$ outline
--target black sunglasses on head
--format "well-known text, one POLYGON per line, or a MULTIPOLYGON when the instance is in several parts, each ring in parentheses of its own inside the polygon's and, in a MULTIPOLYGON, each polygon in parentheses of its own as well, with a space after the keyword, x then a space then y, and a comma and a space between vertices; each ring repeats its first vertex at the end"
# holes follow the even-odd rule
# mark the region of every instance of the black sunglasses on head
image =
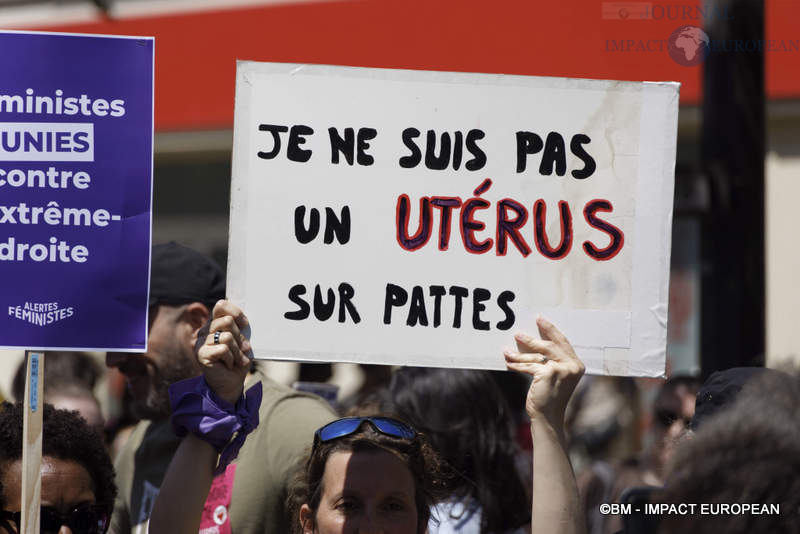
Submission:
MULTIPOLYGON (((109 515, 106 506, 95 504, 85 504, 76 507, 67 514, 62 514, 52 507, 44 506, 40 508, 40 534, 57 534, 63 524, 68 526, 74 534, 105 534, 109 525, 109 515)), ((0 526, 6 526, 9 522, 12 527, 11 532, 19 532, 21 527, 21 512, 13 512, 2 510, 0 514, 0 526)))

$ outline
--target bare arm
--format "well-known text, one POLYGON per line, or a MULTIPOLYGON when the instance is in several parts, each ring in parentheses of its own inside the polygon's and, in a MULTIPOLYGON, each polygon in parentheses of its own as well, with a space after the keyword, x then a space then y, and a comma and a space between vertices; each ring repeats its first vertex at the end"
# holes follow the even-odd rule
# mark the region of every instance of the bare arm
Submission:
POLYGON ((149 529, 152 534, 169 533, 189 533, 196 534, 199 530, 203 507, 213 480, 213 472, 216 465, 218 455, 211 445, 189 433, 182 441, 171 462, 151 514, 149 529))
MULTIPOLYGON (((196 534, 199 529, 203 507, 212 483, 218 456, 216 450, 207 442, 189 433, 182 441, 171 462, 151 514, 149 531, 155 534, 196 534)), ((213 311, 213 317, 205 343, 199 349, 197 355, 202 366, 206 381, 216 394, 233 405, 241 396, 250 361, 244 354, 250 349, 249 343, 239 331, 247 324, 247 319, 238 307, 226 301, 219 301, 213 311), (214 342, 214 332, 220 332, 219 343, 214 342)))
POLYGON ((533 534, 546 534, 557 532, 564 534, 582 534, 586 531, 575 478, 567 455, 564 428, 564 414, 568 400, 584 371, 584 365, 578 358, 569 342, 557 328, 545 319, 539 317, 536 322, 542 339, 536 339, 524 334, 516 334, 517 351, 505 350, 505 357, 509 369, 532 375, 533 379, 526 399, 526 410, 531 419, 531 432, 533 440, 533 485, 531 530, 533 534))

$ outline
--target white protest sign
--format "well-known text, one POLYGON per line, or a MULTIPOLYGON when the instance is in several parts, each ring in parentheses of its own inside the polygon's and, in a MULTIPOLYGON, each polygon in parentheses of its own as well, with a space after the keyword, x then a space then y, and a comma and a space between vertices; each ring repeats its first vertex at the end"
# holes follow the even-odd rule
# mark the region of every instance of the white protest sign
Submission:
POLYGON ((670 243, 679 86, 675 83, 646 83, 240 62, 237 71, 228 279, 228 296, 243 308, 252 321, 254 353, 260 358, 504 369, 503 348, 512 345, 514 331, 536 334, 535 315, 548 317, 569 337, 590 373, 657 377, 664 374, 670 243))

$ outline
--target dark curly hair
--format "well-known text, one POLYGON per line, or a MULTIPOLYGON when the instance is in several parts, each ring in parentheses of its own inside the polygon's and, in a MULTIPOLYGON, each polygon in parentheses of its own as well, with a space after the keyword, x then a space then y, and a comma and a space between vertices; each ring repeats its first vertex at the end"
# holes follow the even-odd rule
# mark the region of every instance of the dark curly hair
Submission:
MULTIPOLYGON (((106 506, 110 516, 117 492, 114 469, 102 438, 95 430, 88 426, 84 419, 75 411, 59 410, 48 404, 43 404, 43 415, 42 456, 77 462, 85 468, 92 480, 97 503, 106 506)), ((6 402, 0 405, 0 473, 5 472, 9 465, 22 458, 24 404, 20 403, 13 404, 6 402)), ((0 508, 4 508, 6 497, 5 489, 0 484, 0 508)))
POLYGON ((298 465, 296 473, 289 486, 286 507, 293 533, 302 534, 303 530, 299 520, 299 512, 303 504, 307 504, 316 513, 323 493, 322 480, 328 458, 335 452, 347 451, 358 452, 386 451, 399 459, 409 468, 415 483, 415 500, 418 522, 418 534, 426 533, 431 507, 445 495, 444 488, 442 465, 437 455, 423 434, 418 433, 414 440, 406 440, 389 436, 376 431, 371 424, 364 422, 354 434, 320 444, 308 454, 303 464, 298 465))

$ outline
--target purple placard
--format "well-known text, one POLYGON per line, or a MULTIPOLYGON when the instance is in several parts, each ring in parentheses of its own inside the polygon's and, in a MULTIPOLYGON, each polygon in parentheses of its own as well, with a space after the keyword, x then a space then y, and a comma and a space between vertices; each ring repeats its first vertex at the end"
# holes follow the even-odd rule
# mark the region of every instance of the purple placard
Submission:
POLYGON ((151 227, 154 38, 19 32, 0 32, 0 233, 0 348, 145 351, 146 346, 151 227))

